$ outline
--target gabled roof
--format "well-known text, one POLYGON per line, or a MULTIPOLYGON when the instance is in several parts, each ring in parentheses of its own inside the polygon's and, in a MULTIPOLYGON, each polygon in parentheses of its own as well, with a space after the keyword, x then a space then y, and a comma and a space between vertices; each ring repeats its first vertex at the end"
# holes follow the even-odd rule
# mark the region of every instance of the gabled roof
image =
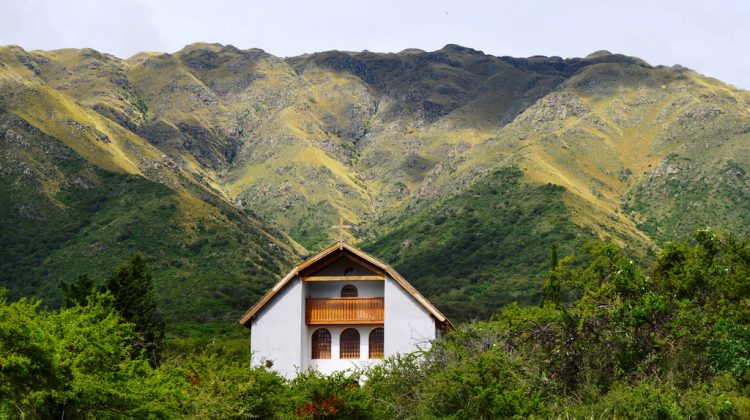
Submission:
POLYGON ((338 241, 333 244, 316 255, 297 265, 253 306, 245 313, 238 322, 244 326, 249 327, 249 322, 266 304, 301 272, 319 262, 328 256, 340 251, 347 251, 382 270, 392 278, 432 315, 443 327, 454 328, 449 320, 411 285, 397 272, 393 268, 359 249, 342 241, 338 241))

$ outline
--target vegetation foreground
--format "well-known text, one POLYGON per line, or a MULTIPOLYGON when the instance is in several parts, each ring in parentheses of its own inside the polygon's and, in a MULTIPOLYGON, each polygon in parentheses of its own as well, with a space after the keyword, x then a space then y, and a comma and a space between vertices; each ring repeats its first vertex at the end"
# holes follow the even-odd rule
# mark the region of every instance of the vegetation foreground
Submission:
POLYGON ((117 270, 99 288, 85 277, 65 287, 66 307, 58 311, 43 309, 40 301, 23 299, 11 303, 0 297, 0 417, 25 418, 297 418, 502 418, 507 417, 556 418, 750 418, 750 240, 718 235, 706 229, 695 234, 693 242, 668 243, 651 267, 643 268, 610 243, 590 243, 558 261, 554 251, 540 306, 506 305, 489 320, 462 324, 426 352, 390 359, 372 370, 328 376, 307 372, 288 382, 265 367, 250 368, 246 339, 172 338, 162 345, 163 326, 152 305, 134 306, 132 297, 139 293, 148 303, 153 283, 139 256, 117 270))

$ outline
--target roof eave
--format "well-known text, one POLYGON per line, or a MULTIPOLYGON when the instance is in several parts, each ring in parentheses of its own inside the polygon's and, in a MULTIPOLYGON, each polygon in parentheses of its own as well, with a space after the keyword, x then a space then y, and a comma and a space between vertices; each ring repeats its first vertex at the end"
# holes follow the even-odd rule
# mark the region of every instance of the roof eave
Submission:
POLYGON ((363 251, 342 241, 337 241, 319 253, 296 266, 281 280, 245 313, 239 321, 240 324, 248 328, 250 327, 249 322, 263 307, 301 271, 324 258, 337 250, 341 250, 345 249, 374 265, 379 267, 398 283, 441 324, 447 325, 450 329, 454 329, 452 323, 435 307, 425 298, 407 281, 390 266, 377 259, 367 254, 363 251))
POLYGON ((295 267, 254 305, 242 316, 238 322, 249 329, 249 322, 265 304, 269 301, 290 281, 296 276, 299 268, 295 267))

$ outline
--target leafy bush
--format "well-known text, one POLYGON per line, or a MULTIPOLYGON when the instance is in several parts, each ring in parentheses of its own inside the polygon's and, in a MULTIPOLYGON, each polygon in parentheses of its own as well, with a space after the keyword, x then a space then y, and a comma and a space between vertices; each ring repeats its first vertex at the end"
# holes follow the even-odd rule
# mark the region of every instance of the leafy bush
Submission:
POLYGON ((736 414, 734 408, 728 398, 721 396, 713 395, 705 390, 699 392, 691 391, 684 392, 668 386, 644 382, 634 385, 619 383, 614 386, 605 394, 588 403, 562 407, 559 414, 562 417, 587 418, 665 419, 704 418, 720 418, 731 417, 736 414))
POLYGON ((187 371, 191 386, 189 391, 191 407, 190 418, 217 419, 260 418, 275 418, 283 412, 288 398, 288 392, 285 380, 276 373, 260 367, 250 368, 248 356, 242 357, 227 351, 226 347, 213 343, 194 354, 173 358, 168 364, 176 365, 187 371))
POLYGON ((0 409, 0 415, 7 417, 56 418, 67 417, 167 417, 182 410, 187 382, 179 370, 171 367, 153 369, 147 360, 131 357, 131 344, 134 333, 132 325, 121 322, 119 314, 103 303, 108 296, 94 296, 87 305, 64 309, 57 313, 38 310, 41 302, 22 299, 17 302, 8 304, 3 294, 0 301, 0 409))

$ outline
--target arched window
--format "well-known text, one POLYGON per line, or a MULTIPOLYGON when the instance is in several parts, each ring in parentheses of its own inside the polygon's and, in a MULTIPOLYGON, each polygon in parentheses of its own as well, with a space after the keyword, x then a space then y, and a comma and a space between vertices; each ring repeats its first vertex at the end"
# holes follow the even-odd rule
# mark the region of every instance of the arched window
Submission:
POLYGON ((360 355, 360 336, 358 331, 353 328, 347 328, 341 333, 340 340, 340 359, 358 359, 360 355))
POLYGON ((382 359, 384 356, 384 328, 380 327, 372 330, 369 335, 369 359, 382 359))
POLYGON ((341 290, 341 297, 358 297, 358 291, 356 287, 352 285, 345 285, 341 290))
POLYGON ((314 331, 312 338, 312 359, 331 359, 331 335, 328 329, 322 328, 314 331))

